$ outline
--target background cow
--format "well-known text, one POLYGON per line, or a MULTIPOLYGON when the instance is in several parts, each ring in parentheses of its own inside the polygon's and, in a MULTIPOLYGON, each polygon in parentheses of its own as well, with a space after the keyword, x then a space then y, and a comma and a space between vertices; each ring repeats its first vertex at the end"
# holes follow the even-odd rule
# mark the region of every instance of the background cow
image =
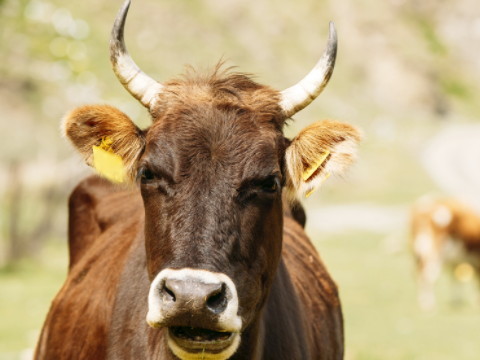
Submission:
POLYGON ((111 59, 116 75, 129 92, 149 109, 153 124, 146 130, 139 129, 125 114, 109 106, 84 106, 68 114, 64 122, 65 134, 88 163, 113 180, 139 186, 118 187, 96 176, 83 181, 71 195, 69 232, 70 264, 68 278, 53 303, 44 326, 36 352, 36 359, 153 358, 158 359, 343 359, 343 321, 337 289, 300 224, 304 219, 296 198, 314 190, 331 174, 341 173, 353 161, 359 136, 355 127, 334 121, 323 121, 309 126, 291 141, 281 133, 286 120, 309 104, 324 88, 332 73, 336 54, 336 35, 332 24, 327 49, 313 70, 299 83, 281 92, 259 84, 243 74, 223 71, 219 66, 209 75, 192 74, 160 84, 140 70, 127 53, 123 40, 123 30, 130 1, 126 1, 115 22, 111 42, 111 59))
POLYGON ((434 286, 440 275, 443 266, 447 267, 452 276, 468 278, 473 269, 480 275, 480 216, 467 206, 451 198, 440 199, 429 197, 423 197, 413 206, 411 223, 412 229, 412 249, 416 260, 418 288, 418 299, 420 306, 424 309, 432 309, 435 304, 434 286))

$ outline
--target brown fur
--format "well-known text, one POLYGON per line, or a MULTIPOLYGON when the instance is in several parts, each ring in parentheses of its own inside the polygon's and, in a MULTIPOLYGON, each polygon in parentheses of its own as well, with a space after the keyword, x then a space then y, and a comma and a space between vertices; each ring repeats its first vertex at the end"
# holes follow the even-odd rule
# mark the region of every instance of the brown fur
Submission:
MULTIPOLYGON (((53 302, 42 331, 34 359, 156 359, 167 350, 161 340, 164 332, 149 328, 145 321, 146 303, 149 281, 145 267, 146 260, 142 233, 143 213, 140 194, 136 191, 123 190, 117 186, 110 185, 98 177, 92 177, 81 182, 71 196, 70 209, 83 209, 95 214, 88 219, 79 217, 70 218, 69 229, 77 229, 94 227, 102 230, 94 242, 81 242, 81 237, 70 238, 70 246, 76 248, 82 255, 72 259, 67 280, 53 302)), ((286 216, 285 221, 283 260, 266 304, 260 333, 267 331, 268 335, 255 334, 264 339, 258 346, 259 359, 285 360, 324 359, 343 359, 343 326, 337 289, 312 245, 299 224, 286 216), (285 316, 283 308, 288 303, 289 315, 285 316), (293 296, 298 291, 299 297, 293 296)), ((246 345, 231 359, 251 359, 246 345)), ((175 359, 170 356, 161 355, 161 359, 175 359)), ((242 339, 249 344, 247 333, 242 339)))
POLYGON ((177 109, 181 108, 185 111, 194 110, 200 105, 207 105, 220 109, 243 113, 249 112, 255 115, 256 123, 274 123, 278 129, 282 127, 285 120, 278 104, 279 100, 279 93, 270 87, 254 82, 248 74, 231 72, 231 69, 223 69, 223 64, 219 63, 211 73, 201 74, 190 68, 188 72, 180 78, 164 82, 165 89, 155 105, 150 111, 154 122, 174 116, 177 109))

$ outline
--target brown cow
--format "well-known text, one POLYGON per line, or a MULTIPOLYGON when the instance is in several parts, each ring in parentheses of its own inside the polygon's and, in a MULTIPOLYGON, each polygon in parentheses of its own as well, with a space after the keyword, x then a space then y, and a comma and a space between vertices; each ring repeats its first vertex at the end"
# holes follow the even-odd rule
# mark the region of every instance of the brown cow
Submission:
POLYGON ((412 210, 411 230, 412 250, 416 260, 417 267, 418 297, 419 305, 426 310, 432 309, 435 305, 434 286, 440 275, 442 267, 446 266, 451 273, 455 272, 457 276, 467 278, 470 272, 475 272, 480 276, 480 217, 474 210, 454 199, 450 198, 440 199, 426 196, 418 200, 412 210))
POLYGON ((119 187, 97 177, 85 179, 71 194, 69 232, 70 264, 67 280, 51 306, 36 351, 35 359, 289 359, 343 359, 343 321, 337 289, 299 222, 304 222, 304 215, 295 198, 314 189, 330 174, 341 173, 353 160, 359 136, 356 128, 334 121, 323 121, 307 127, 292 141, 281 133, 286 120, 311 102, 324 88, 333 70, 336 52, 336 35, 332 24, 327 49, 315 68, 298 84, 281 92, 259 84, 243 74, 222 71, 218 68, 208 76, 193 74, 161 84, 153 80, 140 70, 127 53, 123 40, 123 29, 129 4, 127 0, 117 16, 112 34, 111 57, 116 75, 131 94, 147 107, 152 117, 152 126, 142 131, 124 114, 110 106, 86 106, 75 110, 65 118, 65 133, 89 165, 97 164, 93 150, 99 147, 124 163, 126 181, 139 186, 119 187))

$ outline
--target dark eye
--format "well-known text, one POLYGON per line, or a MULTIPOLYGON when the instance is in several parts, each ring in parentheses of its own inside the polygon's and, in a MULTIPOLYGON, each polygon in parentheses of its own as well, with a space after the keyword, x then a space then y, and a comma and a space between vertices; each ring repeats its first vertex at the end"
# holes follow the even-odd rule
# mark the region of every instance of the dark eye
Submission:
POLYGON ((273 193, 277 191, 280 187, 279 180, 277 176, 270 176, 260 182, 260 186, 262 190, 269 193, 273 193))
POLYGON ((143 184, 147 183, 155 179, 155 176, 152 171, 147 168, 142 168, 139 172, 139 173, 140 182, 143 184))
POLYGON ((251 201, 259 201, 262 203, 269 203, 276 197, 280 190, 282 185, 280 177, 277 175, 271 175, 266 177, 262 178, 251 179, 245 180, 241 187, 239 188, 238 193, 238 199, 240 203, 245 204, 251 201))

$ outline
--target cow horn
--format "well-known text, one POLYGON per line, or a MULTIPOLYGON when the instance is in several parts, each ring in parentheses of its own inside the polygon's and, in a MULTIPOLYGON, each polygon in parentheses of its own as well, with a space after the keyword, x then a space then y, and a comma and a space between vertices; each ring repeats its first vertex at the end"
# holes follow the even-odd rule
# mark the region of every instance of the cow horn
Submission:
POLYGON ((124 87, 137 99, 146 107, 150 108, 156 97, 162 90, 163 86, 158 82, 154 80, 143 72, 135 63, 130 56, 126 48, 124 41, 124 29, 126 18, 131 0, 126 0, 118 13, 113 26, 110 43, 110 57, 115 74, 124 87))
POLYGON ((332 74, 335 63, 337 48, 337 36, 333 21, 330 22, 329 31, 329 37, 327 46, 322 56, 313 69, 298 83, 293 86, 286 89, 281 92, 281 99, 280 104, 286 116, 290 117, 310 104, 323 90, 327 84, 332 74))

